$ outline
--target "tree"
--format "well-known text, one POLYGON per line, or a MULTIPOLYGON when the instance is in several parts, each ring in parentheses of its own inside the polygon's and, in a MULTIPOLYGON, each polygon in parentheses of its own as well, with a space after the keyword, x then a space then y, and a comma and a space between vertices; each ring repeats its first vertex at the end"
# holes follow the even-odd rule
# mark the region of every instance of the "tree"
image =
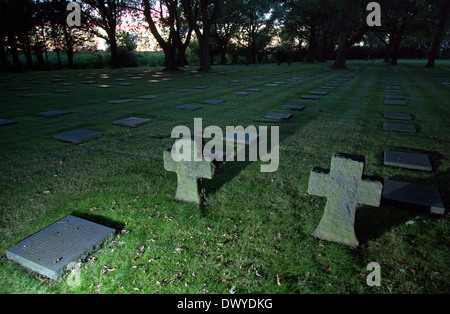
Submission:
POLYGON ((217 16, 220 4, 218 0, 181 0, 184 8, 184 11, 191 27, 194 31, 199 42, 201 56, 199 72, 208 72, 211 70, 210 47, 210 43, 211 27, 217 16))
POLYGON ((338 48, 337 48, 335 61, 332 67, 338 69, 342 69, 346 68, 346 63, 347 52, 349 48, 362 38, 363 35, 370 29, 365 20, 365 8, 362 1, 356 0, 321 0, 321 3, 331 22, 332 22, 338 33, 338 48))
POLYGON ((111 64, 114 69, 120 66, 117 47, 117 29, 125 13, 129 8, 127 0, 106 0, 102 1, 94 0, 82 0, 82 11, 91 31, 97 36, 106 40, 110 47, 111 57, 111 64), (97 28, 102 29, 106 34, 101 33, 97 28))
POLYGON ((450 0, 436 0, 432 1, 433 5, 439 10, 436 11, 440 12, 437 24, 433 23, 436 27, 436 29, 431 49, 429 54, 429 58, 426 67, 429 68, 434 68, 436 59, 438 54, 442 39, 444 31, 446 27, 448 17, 450 10, 450 0))
POLYGON ((326 27, 326 14, 320 6, 320 0, 308 0, 304 1, 294 0, 287 0, 283 3, 286 9, 286 17, 284 23, 284 29, 285 33, 299 39, 299 48, 302 48, 302 44, 306 42, 307 44, 306 63, 313 63, 317 58, 317 53, 319 42, 319 36, 321 29, 323 34, 327 31, 326 27))
POLYGON ((185 53, 191 39, 192 29, 183 14, 181 3, 177 0, 162 0, 157 3, 156 1, 146 0, 142 0, 140 4, 140 9, 143 13, 147 23, 153 36, 163 50, 165 55, 165 62, 166 70, 177 70, 179 66, 185 66, 185 53), (164 30, 168 34, 165 39, 162 33, 164 30))

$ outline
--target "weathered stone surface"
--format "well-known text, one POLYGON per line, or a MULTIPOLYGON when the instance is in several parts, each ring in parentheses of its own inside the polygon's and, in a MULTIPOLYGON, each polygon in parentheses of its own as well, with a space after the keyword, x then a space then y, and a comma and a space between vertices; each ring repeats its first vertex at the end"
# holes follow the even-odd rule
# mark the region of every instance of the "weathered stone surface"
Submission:
POLYGON ((327 201, 324 214, 314 234, 316 237, 324 240, 336 242, 350 246, 357 246, 359 243, 355 234, 354 227, 356 208, 358 204, 363 204, 378 207, 380 204, 383 185, 381 182, 362 178, 365 161, 363 156, 358 156, 339 153, 335 153, 332 158, 330 171, 319 168, 314 168, 311 172, 309 180, 308 191, 309 195, 315 195, 323 197, 327 197, 327 201))
POLYGON ((305 108, 305 106, 295 105, 285 105, 281 107, 281 109, 286 110, 303 111, 305 108))
POLYGON ((250 92, 261 92, 262 90, 263 89, 254 88, 250 88, 245 91, 250 92))
POLYGON ((293 115, 292 114, 282 113, 270 113, 266 115, 265 118, 270 119, 287 120, 293 117, 293 115))
POLYGON ((316 100, 320 99, 320 96, 309 95, 305 95, 301 97, 301 99, 306 100, 316 100))
POLYGON ((4 126, 17 123, 16 121, 12 120, 4 119, 0 119, 0 126, 4 126))
POLYGON ((54 138, 66 142, 68 142, 76 144, 88 141, 94 139, 98 138, 102 135, 100 132, 83 129, 78 129, 70 131, 54 135, 54 138))
POLYGON ((245 96, 250 94, 250 92, 234 92, 233 95, 241 96, 245 96))
POLYGON ((390 180, 384 180, 383 199, 396 201, 411 204, 429 207, 431 213, 442 215, 445 213, 445 208, 438 189, 434 187, 402 182, 390 180))
POLYGON ((151 119, 139 118, 135 117, 131 117, 129 118, 116 121, 113 122, 114 125, 130 127, 135 128, 151 122, 151 119))
POLYGON ((387 131, 406 132, 412 133, 416 133, 416 129, 414 125, 408 124, 387 123, 386 123, 383 124, 383 129, 387 131))
POLYGON ((322 96, 327 95, 327 92, 321 91, 312 91, 311 90, 310 95, 320 95, 322 96))
POLYGON ((108 101, 108 103, 113 104, 120 104, 132 102, 135 100, 131 99, 126 99, 124 100, 118 100, 108 101))
POLYGON ((400 95, 385 95, 385 99, 400 100, 404 100, 405 98, 404 96, 400 95))
POLYGON ((388 99, 384 101, 385 106, 386 105, 401 106, 406 106, 407 104, 408 103, 404 100, 396 100, 388 99))
POLYGON ((38 113, 39 116, 46 117, 53 117, 63 115, 69 114, 72 112, 65 110, 52 110, 50 111, 38 113))
POLYGON ((186 104, 184 105, 183 105, 176 107, 177 109, 192 110, 196 110, 201 108, 203 107, 199 106, 186 104))
POLYGON ((432 171, 432 166, 428 156, 424 154, 407 153, 403 152, 389 151, 385 151, 384 156, 384 165, 389 166, 405 168, 410 169, 428 171, 432 171))
POLYGON ((113 237, 115 230, 74 216, 69 215, 53 224, 29 237, 10 248, 6 250, 7 258, 16 262, 28 269, 52 279, 56 279, 65 273, 70 263, 75 263, 91 255, 98 250, 100 246, 113 237))
POLYGON ((387 119, 400 120, 404 120, 408 121, 413 119, 412 118, 410 114, 396 113, 384 113, 384 118, 387 119))
POLYGON ((224 100, 209 99, 202 102, 204 104, 209 104, 216 105, 220 104, 224 102, 224 100))
POLYGON ((173 148, 164 152, 164 166, 165 170, 177 173, 177 190, 175 198, 176 200, 200 205, 202 200, 202 183, 201 179, 212 179, 215 172, 215 165, 212 161, 208 161, 203 158, 203 150, 202 143, 198 143, 194 140, 190 138, 184 138, 177 141, 173 148), (177 155, 179 150, 175 150, 177 145, 183 148, 183 153, 187 155, 180 161, 175 161, 172 155, 173 154, 177 155), (190 147, 191 152, 190 156, 185 152, 190 147))
POLYGON ((137 99, 146 100, 151 100, 157 97, 158 96, 152 95, 145 95, 137 97, 137 99))

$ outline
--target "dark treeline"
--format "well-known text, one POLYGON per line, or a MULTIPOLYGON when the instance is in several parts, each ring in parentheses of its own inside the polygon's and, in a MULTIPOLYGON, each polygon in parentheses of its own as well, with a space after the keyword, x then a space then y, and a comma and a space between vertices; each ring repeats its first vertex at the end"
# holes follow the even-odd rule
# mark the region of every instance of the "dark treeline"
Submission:
POLYGON ((140 36, 153 38, 163 52, 166 69, 175 70, 187 64, 187 51, 197 54, 201 71, 209 71, 214 62, 222 64, 232 63, 295 62, 301 61, 309 63, 334 60, 333 68, 345 68, 345 61, 349 59, 368 59, 381 58, 393 65, 397 64, 399 58, 428 58, 427 67, 433 67, 436 58, 450 58, 449 25, 448 20, 450 0, 413 0, 377 1, 381 8, 381 26, 370 27, 366 22, 368 1, 354 0, 186 0, 92 0, 78 1, 56 0, 0 0, 0 70, 17 70, 47 67, 49 63, 49 51, 57 56, 57 67, 62 67, 62 57, 69 68, 75 67, 74 54, 78 51, 95 51, 97 48, 94 37, 105 38, 110 56, 110 65, 114 68, 127 65, 123 60, 127 53, 135 49, 140 36), (81 26, 71 26, 67 25, 67 6, 71 1, 81 5, 81 26), (140 29, 140 35, 125 27, 129 22, 140 29))

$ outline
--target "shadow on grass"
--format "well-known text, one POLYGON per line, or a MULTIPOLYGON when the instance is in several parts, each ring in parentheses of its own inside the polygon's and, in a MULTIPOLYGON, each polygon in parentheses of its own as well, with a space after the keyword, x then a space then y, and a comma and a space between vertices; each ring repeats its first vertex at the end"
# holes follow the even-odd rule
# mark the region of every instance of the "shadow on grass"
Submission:
POLYGON ((124 223, 113 220, 108 218, 104 216, 98 215, 89 214, 84 212, 78 211, 76 211, 72 213, 73 216, 105 226, 114 229, 119 232, 124 229, 125 225, 124 223))

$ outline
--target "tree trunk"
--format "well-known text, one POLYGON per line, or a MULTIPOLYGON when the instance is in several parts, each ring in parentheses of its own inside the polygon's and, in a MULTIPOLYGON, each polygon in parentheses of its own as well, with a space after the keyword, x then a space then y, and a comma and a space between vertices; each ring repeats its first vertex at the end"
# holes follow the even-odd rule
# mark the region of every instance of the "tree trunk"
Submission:
POLYGON ((205 34, 206 31, 204 29, 204 34, 200 40, 201 58, 200 67, 199 71, 202 72, 209 72, 211 69, 210 48, 209 45, 209 35, 207 38, 205 34))
POLYGON ((315 26, 313 24, 310 29, 309 45, 306 58, 306 63, 313 63, 316 61, 316 57, 317 43, 315 26))
POLYGON ((390 65, 398 65, 398 61, 399 53, 401 38, 394 38, 393 43, 392 41, 391 60, 390 65))
POLYGON ((119 58, 118 55, 118 51, 117 42, 114 34, 113 36, 109 36, 110 45, 111 59, 111 64, 112 68, 119 68, 120 66, 119 58))
POLYGON ((9 34, 8 39, 8 43, 10 47, 11 51, 12 58, 13 60, 13 64, 16 70, 20 70, 21 66, 17 49, 15 36, 13 34, 9 34))
POLYGON ((450 9, 450 0, 444 0, 444 4, 440 14, 438 28, 433 40, 432 47, 430 52, 428 61, 426 67, 427 68, 434 68, 435 66, 435 61, 439 52, 439 49, 441 42, 443 34, 447 20, 450 9))
POLYGON ((346 59, 348 44, 348 36, 347 31, 343 30, 340 31, 339 40, 339 44, 336 55, 335 61, 332 67, 335 69, 346 69, 346 59))
POLYGON ((170 71, 176 71, 178 68, 177 64, 177 60, 176 49, 171 45, 167 45, 166 44, 165 49, 163 49, 165 56, 165 70, 170 71))

